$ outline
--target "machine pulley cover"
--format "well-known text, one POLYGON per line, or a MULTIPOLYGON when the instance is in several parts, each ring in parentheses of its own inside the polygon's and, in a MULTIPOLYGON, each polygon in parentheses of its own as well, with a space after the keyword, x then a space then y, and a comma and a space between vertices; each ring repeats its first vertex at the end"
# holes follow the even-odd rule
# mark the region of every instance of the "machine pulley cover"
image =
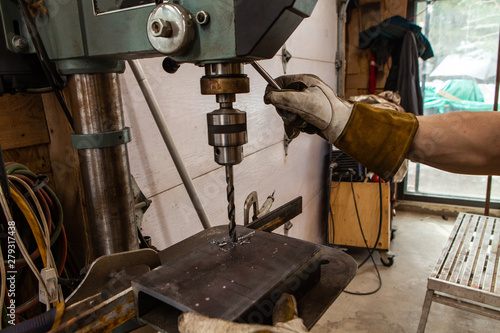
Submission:
POLYGON ((192 20, 192 15, 183 7, 177 4, 169 3, 166 3, 156 6, 149 16, 147 24, 147 34, 150 44, 159 52, 171 56, 177 56, 181 55, 187 51, 194 37, 195 33, 194 23, 192 20))

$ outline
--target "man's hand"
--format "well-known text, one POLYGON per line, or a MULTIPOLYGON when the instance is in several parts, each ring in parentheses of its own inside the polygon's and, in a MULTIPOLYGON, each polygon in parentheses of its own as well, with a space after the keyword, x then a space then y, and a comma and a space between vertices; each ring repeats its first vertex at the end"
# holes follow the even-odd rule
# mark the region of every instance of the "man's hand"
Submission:
POLYGON ((352 104, 339 98, 331 88, 315 75, 303 74, 301 75, 294 75, 282 76, 276 79, 279 85, 285 89, 278 90, 270 86, 267 87, 264 98, 265 104, 273 104, 284 121, 288 137, 292 134, 292 138, 298 135, 298 130, 312 134, 317 133, 332 143, 339 137, 346 125, 352 110, 352 104))

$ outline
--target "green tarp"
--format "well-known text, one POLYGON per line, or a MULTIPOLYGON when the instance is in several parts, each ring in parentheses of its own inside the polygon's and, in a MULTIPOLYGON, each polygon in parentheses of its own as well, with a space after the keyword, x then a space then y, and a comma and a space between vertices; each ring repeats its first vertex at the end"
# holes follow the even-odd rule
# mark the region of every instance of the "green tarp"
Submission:
POLYGON ((425 114, 443 113, 451 111, 456 111, 460 110, 467 111, 493 111, 493 104, 484 102, 484 97, 479 87, 475 81, 471 80, 447 80, 440 90, 426 84, 424 95, 424 109, 425 114))

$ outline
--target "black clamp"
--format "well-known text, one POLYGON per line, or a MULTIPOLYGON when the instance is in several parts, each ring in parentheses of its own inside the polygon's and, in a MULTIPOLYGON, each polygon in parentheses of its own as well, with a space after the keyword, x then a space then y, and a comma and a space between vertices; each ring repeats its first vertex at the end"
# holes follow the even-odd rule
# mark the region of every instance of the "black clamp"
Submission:
POLYGON ((130 128, 127 127, 122 130, 110 132, 91 134, 71 134, 71 143, 73 148, 78 149, 94 149, 110 147, 117 146, 129 143, 131 140, 130 128))

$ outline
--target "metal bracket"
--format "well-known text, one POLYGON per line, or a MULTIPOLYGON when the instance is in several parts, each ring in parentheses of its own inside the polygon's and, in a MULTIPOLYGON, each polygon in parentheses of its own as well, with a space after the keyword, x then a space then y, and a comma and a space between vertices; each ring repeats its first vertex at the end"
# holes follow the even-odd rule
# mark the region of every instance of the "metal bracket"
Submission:
POLYGON ((111 147, 120 145, 128 143, 131 141, 130 128, 127 127, 122 130, 110 132, 91 134, 71 134, 71 143, 73 148, 78 149, 93 149, 111 147))
POLYGON ((140 230, 142 227, 142 223, 143 217, 146 211, 151 205, 152 201, 147 198, 141 190, 132 174, 131 177, 131 182, 134 198, 134 205, 135 223, 140 230))
POLYGON ((289 229, 290 230, 293 226, 293 225, 291 221, 289 221, 285 223, 284 228, 284 235, 287 236, 288 236, 289 229))
POLYGON ((290 139, 286 133, 284 135, 284 139, 283 143, 284 147, 285 156, 288 156, 288 150, 289 146, 293 139, 290 139))

